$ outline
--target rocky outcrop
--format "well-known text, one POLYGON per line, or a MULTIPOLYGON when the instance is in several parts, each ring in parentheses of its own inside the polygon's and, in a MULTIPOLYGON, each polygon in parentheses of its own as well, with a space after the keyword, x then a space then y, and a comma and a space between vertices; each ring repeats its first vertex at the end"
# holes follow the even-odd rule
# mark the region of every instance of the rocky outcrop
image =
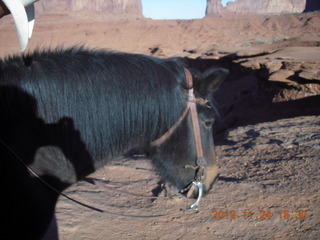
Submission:
POLYGON ((207 0, 206 15, 206 17, 214 17, 221 16, 225 10, 222 5, 221 0, 207 0))
POLYGON ((36 10, 38 14, 54 13, 56 14, 68 12, 68 13, 73 12, 100 12, 108 14, 129 14, 140 16, 142 16, 142 5, 141 0, 42 0, 36 3, 36 10))
POLYGON ((258 14, 262 15, 269 14, 280 14, 299 13, 304 12, 307 6, 307 0, 247 0, 238 0, 235 2, 229 2, 226 7, 222 7, 221 0, 207 0, 206 17, 213 17, 229 15, 237 15, 258 14))

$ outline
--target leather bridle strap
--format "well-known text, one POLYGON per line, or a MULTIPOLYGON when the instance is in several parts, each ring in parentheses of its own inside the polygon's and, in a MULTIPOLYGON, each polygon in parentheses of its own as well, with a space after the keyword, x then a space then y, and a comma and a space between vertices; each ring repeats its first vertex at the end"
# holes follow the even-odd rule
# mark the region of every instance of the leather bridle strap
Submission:
MULTIPOLYGON (((198 169, 198 173, 196 179, 197 181, 201 181, 203 175, 204 167, 206 166, 206 162, 203 156, 203 153, 201 137, 201 133, 197 111, 197 103, 202 104, 206 104, 207 100, 202 98, 196 98, 194 94, 193 81, 192 75, 188 69, 184 68, 184 70, 187 82, 189 88, 188 93, 188 102, 186 108, 178 120, 166 133, 159 138, 151 142, 151 146, 157 146, 161 144, 167 140, 172 134, 180 124, 186 116, 189 110, 190 110, 191 117, 193 129, 196 148, 196 152, 197 156, 196 165, 194 168, 198 169)), ((189 165, 185 167, 190 167, 189 165)))
POLYGON ((159 145, 166 141, 172 134, 180 124, 186 116, 189 110, 189 105, 184 111, 176 123, 164 134, 159 138, 150 143, 151 146, 154 147, 159 145))
MULTIPOLYGON (((194 88, 190 87, 188 93, 189 98, 188 103, 188 107, 190 110, 191 117, 193 129, 194 137, 196 148, 197 157, 196 161, 196 165, 195 167, 186 165, 185 168, 192 168, 197 169, 197 172, 195 178, 196 183, 194 184, 201 183, 203 179, 204 177, 205 179, 205 171, 207 164, 206 160, 203 155, 203 150, 202 146, 201 133, 199 119, 197 111, 197 107, 196 103, 205 104, 207 103, 207 100, 202 98, 196 98, 194 94, 194 88)), ((189 70, 185 68, 186 69, 184 69, 187 81, 189 86, 193 86, 193 81, 192 76, 189 70)))
POLYGON ((196 147, 197 158, 203 158, 203 154, 201 137, 201 133, 200 128, 198 115, 196 106, 197 100, 194 94, 194 88, 192 87, 193 83, 192 75, 191 75, 190 71, 185 68, 184 70, 189 87, 188 94, 189 99, 188 100, 188 107, 190 110, 191 117, 192 121, 194 135, 196 147))

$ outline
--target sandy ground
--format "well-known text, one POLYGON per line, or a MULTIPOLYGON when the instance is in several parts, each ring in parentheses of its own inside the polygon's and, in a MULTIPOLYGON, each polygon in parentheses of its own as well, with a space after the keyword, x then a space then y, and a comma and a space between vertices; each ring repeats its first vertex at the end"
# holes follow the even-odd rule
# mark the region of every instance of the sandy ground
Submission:
MULTIPOLYGON (((56 208, 56 218, 46 239, 93 239, 227 239, 320 239, 320 213, 319 182, 320 128, 319 105, 320 83, 318 79, 320 62, 320 13, 272 17, 258 17, 180 21, 154 21, 146 19, 112 19, 99 15, 60 15, 40 16, 37 20, 33 36, 29 46, 31 51, 38 48, 76 45, 140 53, 162 57, 178 56, 196 60, 195 64, 201 69, 213 63, 229 68, 232 73, 228 82, 216 96, 222 116, 222 122, 217 127, 216 150, 221 174, 220 181, 202 201, 198 212, 183 211, 194 200, 181 197, 169 198, 165 184, 154 171, 148 160, 140 157, 118 159, 89 177, 98 179, 99 185, 81 182, 67 190, 65 194, 109 212, 130 216, 121 216, 93 211, 61 197, 56 208), (305 70, 312 77, 304 81, 297 77, 305 70), (271 74, 275 72, 286 74, 291 71, 292 77, 278 75, 271 81, 271 74), (130 194, 134 192, 149 197, 143 197, 130 194), (165 215, 158 217, 131 217, 165 215)), ((6 16, 0 23, 0 57, 18 53, 18 44, 11 18, 6 16)))
POLYGON ((208 195, 202 201, 198 213, 181 211, 194 202, 190 199, 180 198, 169 199, 165 197, 164 192, 160 192, 159 197, 150 198, 133 196, 127 193, 118 191, 136 192, 142 195, 153 196, 153 192, 159 188, 160 179, 152 169, 149 161, 144 159, 120 159, 89 177, 102 179, 107 187, 111 186, 116 189, 106 189, 102 186, 95 186, 85 182, 81 182, 66 191, 68 195, 89 203, 104 210, 120 214, 146 216, 168 214, 168 216, 149 218, 143 218, 123 217, 92 211, 61 197, 57 207, 56 214, 60 239, 197 239, 319 239, 320 235, 319 163, 320 143, 320 116, 286 119, 231 129, 227 132, 224 139, 217 143, 216 149, 221 173, 220 181, 208 195))

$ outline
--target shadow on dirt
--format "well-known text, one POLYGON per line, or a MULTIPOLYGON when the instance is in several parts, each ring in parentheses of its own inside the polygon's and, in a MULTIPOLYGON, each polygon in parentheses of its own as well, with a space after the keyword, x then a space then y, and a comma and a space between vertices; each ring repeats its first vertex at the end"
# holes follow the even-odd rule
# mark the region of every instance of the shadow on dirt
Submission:
MULTIPOLYGON (((215 95, 215 99, 220 115, 219 119, 216 122, 214 129, 214 135, 216 142, 223 138, 224 132, 228 129, 265 122, 274 121, 279 119, 290 118, 301 116, 320 115, 320 109, 319 105, 320 99, 320 95, 305 97, 305 98, 279 102, 275 101, 275 96, 281 96, 285 99, 285 94, 290 94, 290 92, 301 91, 301 89, 282 83, 268 81, 269 75, 266 69, 255 70, 245 67, 238 63, 233 62, 234 58, 231 55, 219 60, 205 59, 195 59, 183 58, 183 61, 190 67, 202 71, 210 67, 222 67, 230 70, 230 75, 215 95)), ((313 82, 312 84, 317 84, 313 82)))

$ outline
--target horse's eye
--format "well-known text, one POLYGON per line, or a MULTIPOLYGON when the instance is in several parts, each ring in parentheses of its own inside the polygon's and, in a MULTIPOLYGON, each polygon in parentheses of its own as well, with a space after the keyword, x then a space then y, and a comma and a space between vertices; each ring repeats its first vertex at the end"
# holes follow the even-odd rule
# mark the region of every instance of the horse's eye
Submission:
POLYGON ((213 121, 205 121, 204 123, 206 128, 211 128, 213 124, 213 121))

